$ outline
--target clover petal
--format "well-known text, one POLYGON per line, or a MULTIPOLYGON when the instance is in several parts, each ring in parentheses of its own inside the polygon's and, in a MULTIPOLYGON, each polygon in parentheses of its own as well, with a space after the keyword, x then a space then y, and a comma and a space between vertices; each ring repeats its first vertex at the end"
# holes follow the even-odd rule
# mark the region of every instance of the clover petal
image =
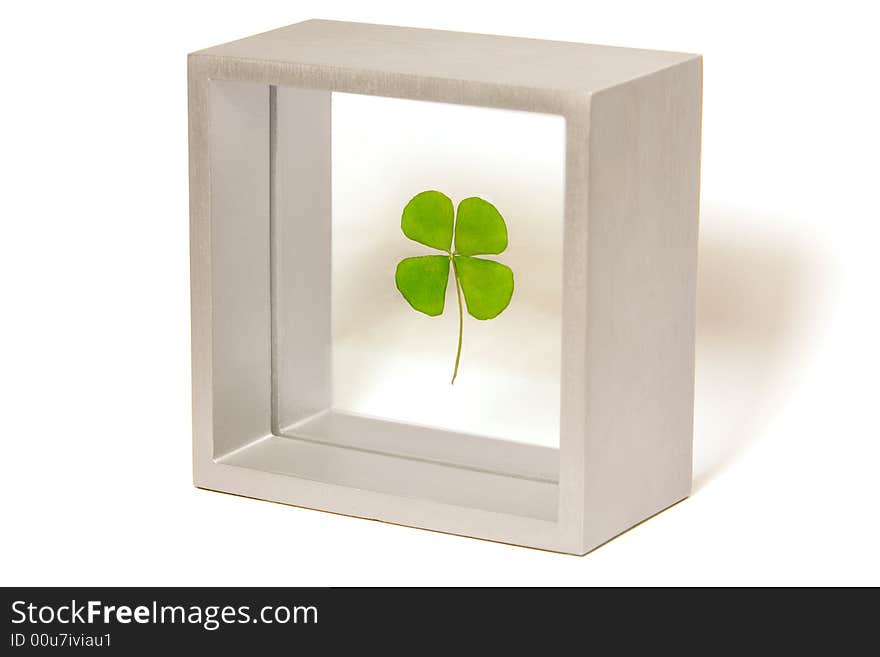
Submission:
POLYGON ((504 219, 494 205, 483 199, 476 197, 471 197, 463 200, 459 203, 455 227, 455 250, 457 254, 465 256, 487 254, 500 254, 507 248, 508 242, 507 228, 504 219))
POLYGON ((444 311, 446 291, 449 278, 449 266, 450 260, 447 255, 441 256, 423 256, 406 258, 398 263, 395 276, 397 288, 413 308, 418 311, 430 316, 440 316, 444 311))
POLYGON ((401 227, 404 234, 410 239, 430 247, 449 252, 452 243, 454 216, 454 210, 452 202, 447 196, 437 191, 425 191, 412 198, 405 207, 402 214, 401 227))
POLYGON ((512 270, 505 265, 491 260, 455 255, 455 268, 465 299, 469 314, 479 320, 491 319, 497 316, 509 305, 514 290, 514 279, 512 270))

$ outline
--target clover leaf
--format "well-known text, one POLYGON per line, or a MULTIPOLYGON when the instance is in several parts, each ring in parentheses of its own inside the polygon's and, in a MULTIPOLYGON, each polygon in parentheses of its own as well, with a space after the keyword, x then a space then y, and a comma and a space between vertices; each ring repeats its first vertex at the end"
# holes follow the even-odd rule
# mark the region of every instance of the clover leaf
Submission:
POLYGON ((458 344, 451 384, 455 382, 459 367, 462 346, 463 324, 462 292, 470 315, 479 320, 487 320, 496 317, 509 305, 514 289, 513 271, 497 261, 474 257, 478 255, 496 255, 502 253, 508 246, 507 226, 499 211, 489 202, 476 196, 460 201, 456 214, 451 200, 441 192, 432 190, 419 193, 408 202, 402 213, 401 226, 404 235, 410 239, 443 252, 443 255, 428 255, 405 258, 397 264, 395 279, 397 288, 413 309, 430 316, 438 316, 443 313, 451 263, 457 294, 459 318, 458 344))

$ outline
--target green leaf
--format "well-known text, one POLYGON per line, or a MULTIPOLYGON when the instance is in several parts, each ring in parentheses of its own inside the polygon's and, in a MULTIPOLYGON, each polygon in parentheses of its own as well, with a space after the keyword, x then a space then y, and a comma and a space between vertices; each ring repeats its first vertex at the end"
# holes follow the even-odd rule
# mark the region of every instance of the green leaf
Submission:
POLYGON ((395 277, 397 288, 413 308, 418 311, 430 316, 438 316, 442 314, 444 309, 446 292, 449 276, 449 266, 450 260, 448 256, 423 256, 406 258, 398 263, 395 277))
POLYGON ((506 224, 498 210, 489 202, 477 197, 472 197, 462 200, 458 207, 457 218, 455 228, 455 249, 457 254, 463 255, 500 254, 508 247, 508 236, 506 224))
POLYGON ((444 252, 448 255, 423 256, 406 258, 398 263, 395 276, 397 288, 413 309, 431 316, 443 314, 451 259, 454 265, 458 319, 458 342, 451 381, 454 385, 458 373, 462 349, 464 306, 462 299, 463 292, 468 313, 479 321, 497 317, 510 303, 514 288, 514 277, 511 268, 495 261, 470 256, 500 254, 508 247, 507 227, 499 211, 489 202, 477 197, 466 198, 460 203, 455 217, 452 201, 441 192, 430 190, 416 195, 407 204, 402 214, 401 227, 407 238, 444 252), (453 239, 456 251, 451 251, 453 239))
POLYGON ((501 313, 510 303, 514 287, 514 279, 512 269, 502 264, 491 260, 455 255, 455 269, 465 297, 468 313, 477 319, 482 320, 492 319, 501 313))
POLYGON ((405 207, 402 214, 401 227, 404 234, 410 239, 433 248, 449 252, 451 246, 453 233, 454 213, 452 201, 445 195, 437 191, 425 191, 413 197, 405 207))

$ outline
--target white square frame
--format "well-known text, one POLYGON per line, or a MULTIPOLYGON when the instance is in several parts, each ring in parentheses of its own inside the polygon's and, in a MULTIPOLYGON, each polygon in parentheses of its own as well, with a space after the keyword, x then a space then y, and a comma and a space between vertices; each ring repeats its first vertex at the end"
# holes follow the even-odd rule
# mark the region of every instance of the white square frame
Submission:
MULTIPOLYGON (((189 55, 194 481, 199 487, 366 518, 550 550, 583 554, 690 493, 696 245, 698 211, 701 62, 699 56, 323 21, 310 21, 189 55), (326 327, 284 321, 293 310, 273 301, 272 277, 298 277, 273 255, 286 237, 276 217, 306 232, 296 238, 329 239, 329 196, 330 171, 330 94, 335 91, 556 114, 566 118, 566 137, 560 445, 558 451, 435 431, 408 441, 421 428, 355 423, 343 418, 318 438, 281 436, 289 413, 297 419, 323 407, 328 381, 320 361, 308 357, 322 342, 326 327), (309 166, 295 168, 293 195, 309 201, 301 216, 326 216, 327 222, 296 221, 271 183, 278 137, 307 154, 309 166), (279 388, 297 383, 272 358, 280 340, 292 351, 301 343, 309 395, 280 395, 279 388), (278 92, 297 96, 304 129, 276 132, 278 92), (305 408, 287 408, 290 398, 303 400, 305 408)), ((314 304, 329 304, 329 279, 312 287, 314 304)))

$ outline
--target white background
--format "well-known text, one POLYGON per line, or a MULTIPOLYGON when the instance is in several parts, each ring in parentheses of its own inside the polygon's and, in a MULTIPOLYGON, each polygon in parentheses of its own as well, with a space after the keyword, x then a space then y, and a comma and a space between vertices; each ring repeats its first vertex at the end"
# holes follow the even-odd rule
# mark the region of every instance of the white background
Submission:
POLYGON ((878 519, 880 451, 880 200, 876 22, 866 3, 668 2, 332 2, 212 2, 4 3, 0 13, 0 57, 4 87, 0 105, 0 505, 0 583, 125 585, 558 584, 880 584, 878 519), (694 496, 581 559, 371 522, 196 490, 190 484, 187 181, 185 52, 312 17, 321 17, 697 52, 706 55, 694 496))

